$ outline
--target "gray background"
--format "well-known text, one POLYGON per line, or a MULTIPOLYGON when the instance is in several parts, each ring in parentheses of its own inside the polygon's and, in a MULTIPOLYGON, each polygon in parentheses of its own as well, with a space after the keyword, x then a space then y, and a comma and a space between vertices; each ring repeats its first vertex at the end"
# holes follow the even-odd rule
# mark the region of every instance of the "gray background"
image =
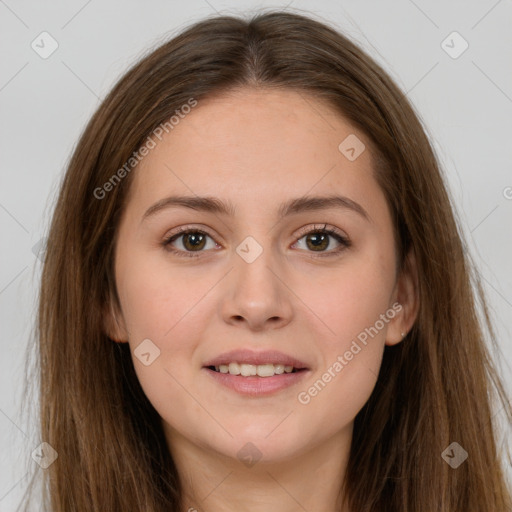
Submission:
MULTIPOLYGON (((279 8, 288 5, 268 2, 207 0, 171 1, 116 1, 80 0, 47 2, 0 0, 0 49, 2 60, 0 79, 1 143, 0 227, 2 235, 0 275, 1 346, 0 375, 0 512, 14 510, 27 481, 27 472, 37 466, 30 456, 39 443, 34 427, 20 416, 25 349, 34 323, 40 265, 35 247, 45 235, 58 185, 73 148, 85 124, 107 92, 130 64, 157 44, 171 37, 191 22, 218 12, 224 14, 252 12, 259 8, 279 8), (44 60, 30 45, 39 44, 41 32, 48 31, 59 45, 53 54, 44 60)), ((289 10, 315 11, 362 45, 391 74, 415 105, 432 140, 446 173, 467 239, 487 293, 500 344, 499 362, 511 397, 512 323, 511 223, 512 217, 512 72, 512 4, 511 0, 453 1, 400 0, 394 1, 294 1, 289 4, 289 10), (455 30, 468 42, 469 48, 455 59, 445 51, 447 43, 453 53, 461 49, 462 40, 444 40, 455 30)))

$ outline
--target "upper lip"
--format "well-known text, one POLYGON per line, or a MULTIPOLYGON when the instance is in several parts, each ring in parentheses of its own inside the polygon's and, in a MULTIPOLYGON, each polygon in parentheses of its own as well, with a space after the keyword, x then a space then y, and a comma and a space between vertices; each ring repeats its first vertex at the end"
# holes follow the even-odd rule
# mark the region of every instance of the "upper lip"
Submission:
POLYGON ((204 365, 204 367, 226 365, 232 362, 243 363, 255 365, 272 364, 280 364, 286 366, 292 366, 297 369, 309 369, 305 363, 293 357, 278 351, 272 350, 256 352, 246 349, 237 349, 223 353, 216 357, 208 361, 204 365))

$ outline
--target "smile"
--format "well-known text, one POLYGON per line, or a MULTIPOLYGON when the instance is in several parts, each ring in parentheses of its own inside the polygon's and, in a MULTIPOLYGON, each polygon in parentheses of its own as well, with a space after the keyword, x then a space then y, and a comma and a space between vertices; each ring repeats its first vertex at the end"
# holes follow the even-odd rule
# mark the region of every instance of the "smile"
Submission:
POLYGON ((257 365, 244 363, 230 362, 232 363, 215 366, 211 366, 207 368, 220 373, 234 375, 240 375, 244 377, 256 376, 263 377, 271 377, 275 375, 280 375, 284 373, 293 373, 301 370, 295 368, 291 365, 275 364, 265 364, 257 365))

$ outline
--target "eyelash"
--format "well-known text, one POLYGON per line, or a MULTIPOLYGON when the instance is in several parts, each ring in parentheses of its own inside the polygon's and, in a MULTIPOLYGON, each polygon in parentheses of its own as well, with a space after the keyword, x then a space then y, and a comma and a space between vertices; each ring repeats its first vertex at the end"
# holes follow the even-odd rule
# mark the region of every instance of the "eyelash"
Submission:
MULTIPOLYGON (((316 234, 320 233, 329 235, 336 239, 341 245, 336 249, 326 252, 320 252, 316 254, 314 251, 306 251, 311 252, 313 257, 331 257, 339 255, 340 252, 351 246, 350 240, 335 228, 331 227, 327 230, 327 224, 323 224, 318 228, 316 224, 313 228, 307 228, 301 229, 297 241, 309 234, 316 234)), ((165 239, 162 244, 164 248, 180 257, 199 257, 203 251, 185 251, 176 249, 171 246, 171 243, 180 237, 190 233, 206 235, 213 239, 212 235, 205 231, 197 228, 187 227, 179 228, 179 230, 175 233, 174 233, 165 239)))

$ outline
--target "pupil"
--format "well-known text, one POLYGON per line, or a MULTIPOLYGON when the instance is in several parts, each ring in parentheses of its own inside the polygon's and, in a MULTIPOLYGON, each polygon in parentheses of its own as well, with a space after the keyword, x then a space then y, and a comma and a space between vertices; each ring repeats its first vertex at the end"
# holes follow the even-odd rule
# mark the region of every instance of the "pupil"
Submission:
POLYGON ((310 237, 308 237, 308 242, 312 242, 313 247, 316 248, 321 247, 323 243, 325 249, 325 245, 324 243, 327 238, 328 237, 324 234, 320 233, 318 234, 310 235, 310 237))
POLYGON ((195 234, 191 233, 193 234, 188 234, 185 238, 185 245, 188 249, 189 244, 192 248, 199 248, 203 247, 200 245, 204 242, 203 237, 203 235, 199 233, 195 234), (193 241, 190 243, 191 239, 193 241))

